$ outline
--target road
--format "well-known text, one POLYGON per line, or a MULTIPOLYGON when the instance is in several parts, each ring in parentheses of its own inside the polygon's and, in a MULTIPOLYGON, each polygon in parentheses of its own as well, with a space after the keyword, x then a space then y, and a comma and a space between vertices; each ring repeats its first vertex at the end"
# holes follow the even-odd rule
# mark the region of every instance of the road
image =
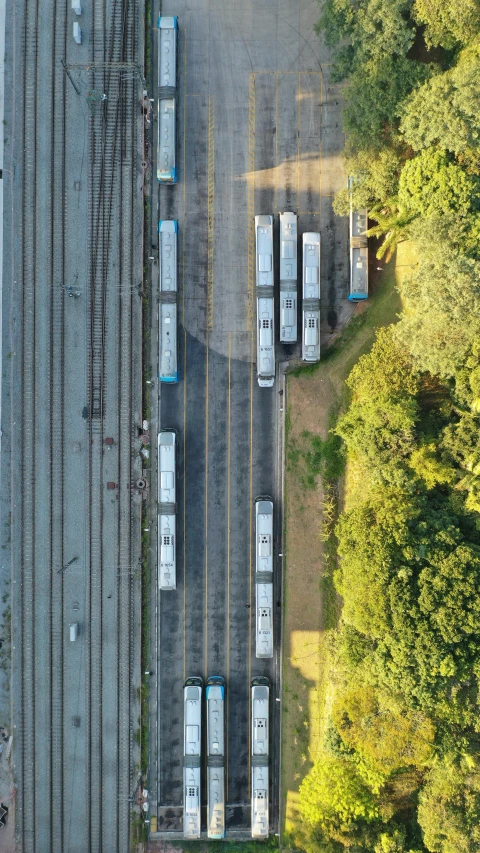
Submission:
MULTIPOLYGON (((150 784, 160 832, 178 833, 181 828, 183 721, 182 687, 185 676, 221 674, 227 678, 227 831, 248 830, 250 790, 249 725, 249 688, 252 675, 269 675, 274 700, 279 696, 279 670, 282 566, 279 545, 281 522, 280 471, 277 463, 282 404, 280 366, 298 356, 299 348, 277 346, 277 381, 274 389, 259 389, 255 375, 254 296, 254 215, 292 209, 299 213, 299 231, 322 231, 322 333, 328 335, 348 313, 346 224, 332 215, 332 193, 343 184, 340 92, 329 82, 328 56, 313 32, 318 3, 263 0, 239 4, 198 0, 195 4, 162 0, 162 14, 179 16, 179 48, 178 185, 158 190, 158 217, 179 219, 180 380, 177 386, 154 390, 154 428, 174 428, 178 431, 180 500, 177 536, 178 590, 159 594, 152 612, 152 642, 157 651, 152 682, 150 784), (272 495, 276 506, 275 581, 276 652, 273 661, 256 661, 254 635, 254 500, 259 495, 272 495)), ((279 759, 278 705, 273 699, 271 832, 278 827, 279 759)), ((152 361, 155 365, 156 331, 153 327, 152 361)), ((151 240, 156 247, 155 221, 151 240)), ((156 62, 156 39, 152 40, 156 62)), ((154 268, 153 293, 157 279, 154 268)))

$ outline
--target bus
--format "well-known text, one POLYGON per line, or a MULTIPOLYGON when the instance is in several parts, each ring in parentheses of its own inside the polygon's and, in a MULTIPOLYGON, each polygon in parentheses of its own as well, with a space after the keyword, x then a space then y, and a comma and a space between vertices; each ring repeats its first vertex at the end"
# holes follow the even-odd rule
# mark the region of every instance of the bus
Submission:
POLYGON ((280 341, 284 343, 295 343, 297 339, 297 215, 291 212, 280 213, 280 341))
POLYGON ((157 167, 157 178, 160 183, 175 184, 177 180, 176 159, 176 121, 177 99, 176 66, 178 22, 177 16, 159 16, 158 21, 158 105, 157 116, 158 122, 157 167))
POLYGON ((160 590, 171 590, 176 588, 176 544, 175 540, 176 532, 176 435, 174 430, 163 431, 158 434, 158 571, 158 581, 160 590))
POLYGON ((256 265, 256 296, 257 318, 257 379, 260 387, 273 387, 275 378, 274 312, 274 280, 273 257, 273 215, 257 215, 255 219, 256 265))
POLYGON ((255 587, 256 591, 256 658, 273 658, 273 503, 270 498, 258 498, 255 503, 256 537, 255 587))
POLYGON ((159 338, 159 382, 174 383, 178 381, 177 353, 177 244, 178 224, 177 220, 160 220, 158 225, 159 237, 159 299, 158 316, 159 338))
POLYGON ((269 833, 269 680, 265 677, 254 677, 251 683, 251 834, 253 839, 267 838, 269 833))
POLYGON ((224 734, 225 678, 221 676, 212 676, 207 679, 206 690, 207 720, 207 834, 210 839, 222 839, 225 835, 225 739, 224 734))
POLYGON ((184 838, 191 840, 200 838, 201 828, 201 738, 202 716, 202 699, 203 681, 201 677, 194 676, 186 679, 184 686, 184 803, 183 830, 184 838))
POLYGON ((302 313, 302 359, 306 362, 317 362, 320 358, 320 233, 306 232, 303 236, 302 287, 303 296, 302 313))
POLYGON ((348 297, 350 301, 355 301, 363 300, 368 298, 368 240, 366 234, 368 227, 368 211, 364 209, 357 211, 350 210, 350 291, 348 297))

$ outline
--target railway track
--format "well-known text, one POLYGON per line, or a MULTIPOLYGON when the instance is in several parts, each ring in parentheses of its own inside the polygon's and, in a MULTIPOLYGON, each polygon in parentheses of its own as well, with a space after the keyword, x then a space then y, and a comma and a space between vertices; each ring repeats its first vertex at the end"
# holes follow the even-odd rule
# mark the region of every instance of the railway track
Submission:
POLYGON ((66 853, 73 841, 88 853, 128 853, 133 778, 134 724, 138 716, 133 679, 139 677, 135 628, 139 620, 139 593, 132 570, 138 563, 140 542, 139 509, 132 502, 132 484, 138 473, 135 418, 141 411, 141 379, 139 321, 141 308, 133 281, 140 285, 143 256, 140 243, 138 179, 141 159, 141 79, 133 66, 141 56, 140 9, 136 0, 115 0, 111 9, 104 0, 94 2, 89 86, 108 97, 95 103, 89 119, 89 273, 84 287, 88 362, 86 366, 85 517, 85 564, 71 580, 63 572, 73 561, 66 544, 71 538, 71 467, 65 437, 73 415, 64 408, 73 355, 66 342, 66 274, 72 267, 66 235, 75 213, 68 209, 68 143, 67 104, 70 93, 62 64, 67 61, 68 7, 59 0, 24 0, 23 50, 22 197, 21 201, 23 246, 21 276, 22 355, 17 375, 21 383, 21 461, 17 464, 22 485, 19 518, 14 527, 19 545, 17 661, 18 712, 15 757, 18 776, 17 839, 24 853, 66 853), (73 673, 67 631, 72 607, 86 612, 81 635, 85 657, 85 690, 73 701, 71 689, 82 681, 73 673), (105 464, 105 430, 116 433, 115 506, 105 484, 111 476, 112 455, 105 464), (82 798, 88 813, 76 811, 73 779, 83 765, 86 771, 82 798), (46 15, 51 23, 48 46, 38 35, 46 15), (72 725, 85 727, 85 749, 77 734, 72 725), (86 715, 69 717, 76 703, 86 715), (69 764, 72 754, 77 770, 69 764))
POLYGON ((65 182, 64 161, 65 131, 64 127, 63 78, 57 71, 57 60, 65 56, 65 7, 54 2, 42 5, 39 0, 25 0, 24 48, 23 193, 22 218, 24 241, 22 280, 23 351, 21 368, 22 398, 22 471, 20 641, 21 652, 19 742, 17 746, 21 778, 19 787, 17 829, 26 852, 48 849, 55 853, 63 850, 62 770, 63 710, 62 658, 63 621, 62 580, 55 571, 63 563, 62 474, 63 468, 62 403, 63 293, 54 283, 63 280, 63 230, 65 182), (48 35, 38 42, 40 15, 49 17, 48 35), (40 433, 45 441, 37 442, 40 433))
MULTIPOLYGON (((139 98, 139 77, 117 67, 135 60, 135 21, 137 17, 134 0, 122 4, 117 0, 111 9, 108 32, 93 44, 92 59, 100 68, 92 74, 92 90, 107 95, 91 118, 91 184, 90 207, 91 231, 89 403, 89 493, 90 497, 89 624, 88 649, 89 688, 88 775, 91 800, 89 842, 91 851, 128 851, 132 787, 132 753, 133 741, 131 688, 134 659, 132 597, 132 457, 134 440, 132 385, 132 303, 135 165, 139 150, 135 121, 135 106, 139 98), (116 673, 109 673, 110 682, 115 684, 114 696, 105 696, 103 662, 105 611, 106 598, 104 586, 114 557, 116 625, 116 673), (107 504, 104 448, 105 424, 114 422, 118 440, 118 455, 115 481, 118 487, 115 514, 116 538, 106 558, 105 539, 111 507, 107 504), (118 721, 115 748, 108 750, 102 735, 102 707, 106 714, 114 706, 118 721), (113 394, 108 384, 107 354, 115 352, 119 360, 115 396, 118 411, 114 414, 107 409, 113 394), (115 777, 106 781, 103 767, 115 765, 115 777)), ((96 3, 94 13, 99 32, 104 9, 102 3, 96 3)))

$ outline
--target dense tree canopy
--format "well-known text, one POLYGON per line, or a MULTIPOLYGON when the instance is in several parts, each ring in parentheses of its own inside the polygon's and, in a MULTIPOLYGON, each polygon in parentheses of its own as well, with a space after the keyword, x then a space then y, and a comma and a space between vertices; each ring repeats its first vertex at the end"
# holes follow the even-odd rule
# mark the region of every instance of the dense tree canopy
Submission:
POLYGON ((370 352, 359 359, 347 382, 349 399, 333 431, 345 444, 347 463, 347 507, 336 525, 337 559, 334 582, 343 600, 342 615, 332 643, 333 663, 322 752, 300 788, 300 807, 311 832, 307 853, 472 853, 480 849, 480 351, 480 0, 325 0, 319 27, 333 51, 335 79, 345 79, 346 168, 351 184, 334 199, 335 213, 346 216, 351 207, 367 207, 374 223, 367 235, 385 238, 381 250, 388 260, 400 240, 411 239, 413 260, 399 287, 403 307, 398 324, 380 331, 370 352))
POLYGON ((478 148, 480 144, 480 120, 478 106, 480 99, 480 47, 475 45, 464 50, 457 65, 452 69, 431 78, 413 92, 401 106, 400 113, 400 129, 406 142, 416 151, 438 144, 444 149, 458 154, 471 147, 478 148))
POLYGON ((480 5, 478 0, 415 0, 413 8, 413 14, 417 22, 425 26, 425 38, 428 45, 433 46, 440 45, 445 48, 452 48, 458 43, 466 44, 480 32, 480 5))
POLYGON ((433 853, 478 853, 480 846, 480 773, 476 770, 436 764, 432 769, 424 789, 421 793, 418 813, 419 821, 424 833, 424 838, 427 849, 433 853))

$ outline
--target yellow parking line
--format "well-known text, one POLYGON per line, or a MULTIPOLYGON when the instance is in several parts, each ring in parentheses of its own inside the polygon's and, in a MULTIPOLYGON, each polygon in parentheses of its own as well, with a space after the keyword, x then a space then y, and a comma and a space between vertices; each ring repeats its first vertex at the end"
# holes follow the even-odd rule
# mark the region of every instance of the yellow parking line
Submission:
POLYGON ((256 602, 252 603, 253 566, 252 561, 253 530, 252 521, 253 493, 253 380, 254 346, 254 335, 252 331, 251 335, 250 358, 250 429, 249 444, 250 448, 249 453, 249 603, 251 606, 248 611, 249 615, 248 656, 248 678, 247 682, 248 700, 248 780, 248 796, 250 799, 251 793, 251 776, 250 772, 251 760, 250 755, 251 751, 250 702, 250 697, 252 646, 252 610, 255 610, 256 602))
POLYGON ((214 168, 214 99, 210 96, 208 100, 208 128, 207 159, 207 259, 207 328, 209 332, 213 329, 214 278, 214 168))
POLYGON ((274 211, 277 212, 277 202, 278 180, 278 167, 279 169, 278 160, 278 122, 279 118, 278 107, 278 98, 279 76, 277 71, 276 73, 275 105, 275 113, 276 117, 275 122, 275 170, 274 193, 274 211))
MULTIPOLYGON (((184 28, 184 82, 183 101, 184 105, 183 116, 184 125, 183 132, 183 232, 185 231, 186 213, 186 104, 187 100, 186 91, 186 70, 187 66, 186 57, 186 31, 184 28)), ((185 234, 182 232, 182 324, 185 328, 185 234)))
POLYGON ((320 207, 320 219, 319 228, 321 231, 321 210, 322 188, 322 120, 323 98, 322 100, 323 92, 323 74, 320 72, 320 134, 320 145, 319 149, 320 167, 320 185, 319 189, 320 207))
POLYGON ((301 94, 300 89, 300 73, 298 73, 297 94, 297 206, 297 210, 299 206, 300 178, 300 98, 301 94))
POLYGON ((254 300, 255 278, 255 256, 254 233, 254 217, 255 213, 254 206, 255 176, 255 133, 256 111, 255 73, 249 73, 249 99, 248 122, 248 152, 247 175, 247 298, 247 329, 252 332, 254 327, 254 300))
POLYGON ((187 582, 186 559, 186 531, 187 527, 186 522, 186 419, 187 397, 187 340, 186 331, 184 327, 184 347, 183 376, 183 411, 184 415, 183 420, 183 458, 184 462, 183 495, 184 517, 183 544, 184 584, 183 592, 184 626, 183 649, 183 660, 184 682, 186 678, 186 588, 187 582))
POLYGON ((186 100, 187 68, 186 29, 184 29, 184 55, 183 120, 184 124, 183 133, 183 218, 182 241, 182 324, 184 332, 183 391, 183 448, 184 472, 183 505, 184 509, 183 552, 184 579, 183 592, 183 621, 184 625, 183 648, 183 664, 184 682, 186 678, 186 598, 187 576, 186 551, 186 414, 187 392, 187 343, 185 325, 185 239, 186 213, 186 100))
MULTIPOLYGON (((226 663, 226 668, 227 686, 230 682, 230 535, 231 513, 231 475, 230 471, 231 451, 231 434, 230 430, 231 426, 231 331, 228 334, 228 384, 227 407, 227 633, 226 644, 227 648, 226 663)), ((229 691, 227 688, 226 730, 226 801, 228 801, 228 731, 229 709, 229 691)))
POLYGON ((205 526, 205 630, 204 653, 204 670, 205 676, 207 676, 208 662, 208 462, 209 440, 209 346, 208 333, 207 331, 206 344, 206 393, 205 426, 205 526))

